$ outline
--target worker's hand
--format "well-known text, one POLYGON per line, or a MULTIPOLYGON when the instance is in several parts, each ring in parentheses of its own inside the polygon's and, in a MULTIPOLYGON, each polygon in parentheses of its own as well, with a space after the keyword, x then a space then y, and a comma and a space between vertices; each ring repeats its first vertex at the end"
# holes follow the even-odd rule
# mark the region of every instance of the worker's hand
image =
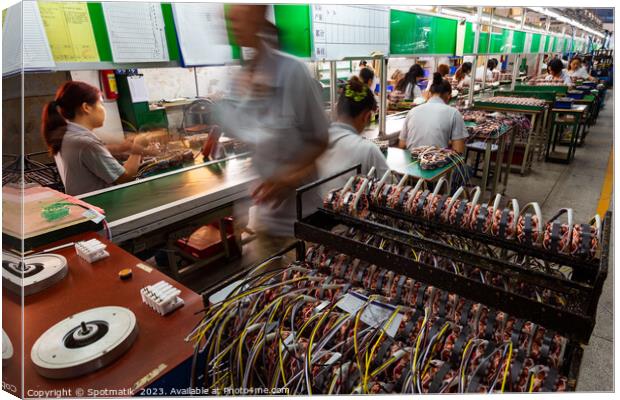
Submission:
POLYGON ((131 153, 134 154, 145 155, 145 151, 147 147, 148 147, 150 143, 147 136, 145 134, 141 134, 134 137, 133 142, 131 148, 131 153))
POLYGON ((252 197, 257 204, 271 204, 271 208, 276 208, 289 196, 296 186, 289 179, 283 178, 276 179, 272 178, 262 182, 252 191, 252 197))

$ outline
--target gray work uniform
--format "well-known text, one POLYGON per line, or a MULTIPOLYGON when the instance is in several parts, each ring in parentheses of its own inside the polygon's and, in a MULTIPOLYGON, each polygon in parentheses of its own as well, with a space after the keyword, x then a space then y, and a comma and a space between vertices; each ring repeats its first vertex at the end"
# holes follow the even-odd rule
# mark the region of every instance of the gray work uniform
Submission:
POLYGON ((60 151, 54 157, 57 166, 67 194, 78 195, 106 188, 112 185, 119 177, 125 173, 125 169, 111 154, 104 144, 93 132, 78 124, 68 122, 66 132, 62 140, 60 151))
POLYGON ((467 138, 468 134, 462 116, 457 109, 448 105, 440 98, 436 96, 430 99, 425 103, 415 107, 410 110, 407 115, 402 129, 398 139, 406 141, 406 148, 410 150, 416 147, 423 146, 434 146, 442 148, 448 148, 449 141, 453 141, 467 138))
MULTIPOLYGON (((298 158, 311 149, 327 144, 329 122, 322 103, 321 94, 307 67, 300 61, 293 57, 271 48, 265 48, 261 59, 256 66, 249 93, 242 94, 218 104, 215 109, 217 122, 223 127, 224 132, 254 146, 253 166, 261 179, 269 179, 298 164, 298 158)), ((292 236, 296 213, 295 190, 291 190, 284 202, 274 209, 269 203, 256 205, 252 229, 277 236, 292 236)), ((321 201, 318 190, 303 196, 304 209, 308 211, 315 208, 321 201)), ((307 177, 303 184, 316 180, 317 175, 307 177)), ((233 88, 232 93, 237 94, 243 91, 233 88)))
MULTIPOLYGON (((362 174, 366 175, 373 166, 376 170, 376 176, 380 178, 389 169, 385 157, 377 145, 370 141, 361 137, 352 125, 336 122, 331 124, 329 131, 329 144, 327 149, 317 162, 318 171, 321 179, 331 176, 355 165, 361 164, 362 174)), ((348 178, 352 174, 348 174, 328 182, 322 185, 321 192, 323 198, 331 189, 344 186, 348 178)))

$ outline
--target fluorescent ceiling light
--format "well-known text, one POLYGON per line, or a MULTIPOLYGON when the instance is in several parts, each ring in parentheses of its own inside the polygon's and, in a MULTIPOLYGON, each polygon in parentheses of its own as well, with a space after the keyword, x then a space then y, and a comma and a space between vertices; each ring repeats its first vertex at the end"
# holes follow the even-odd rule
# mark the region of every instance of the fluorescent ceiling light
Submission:
POLYGON ((534 11, 546 15, 564 23, 568 24, 582 30, 603 38, 605 37, 603 34, 586 26, 585 26, 577 21, 570 19, 552 11, 547 8, 541 7, 530 7, 528 8, 534 11))
POLYGON ((463 18, 467 20, 467 21, 474 22, 476 21, 476 16, 475 16, 471 14, 445 8, 442 8, 441 11, 442 14, 463 18))

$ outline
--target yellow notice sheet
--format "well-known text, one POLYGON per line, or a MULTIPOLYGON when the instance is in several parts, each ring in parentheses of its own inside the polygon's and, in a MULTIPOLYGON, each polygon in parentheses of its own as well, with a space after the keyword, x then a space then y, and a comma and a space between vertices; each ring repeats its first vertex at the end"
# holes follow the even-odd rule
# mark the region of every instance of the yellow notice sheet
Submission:
POLYGON ((38 5, 53 56, 56 62, 98 62, 99 58, 98 54, 92 26, 86 3, 74 2, 57 2, 39 1, 38 5))

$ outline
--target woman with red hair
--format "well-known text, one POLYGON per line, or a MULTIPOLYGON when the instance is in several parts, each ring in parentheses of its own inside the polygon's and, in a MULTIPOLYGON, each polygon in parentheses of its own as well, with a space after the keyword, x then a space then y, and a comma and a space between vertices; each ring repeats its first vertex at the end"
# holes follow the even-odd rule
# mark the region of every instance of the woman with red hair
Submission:
POLYGON ((103 126, 106 114, 99 89, 84 82, 76 81, 68 81, 59 88, 53 101, 49 102, 43 109, 41 132, 49 152, 54 157, 67 194, 77 195, 101 189, 133 179, 139 167, 147 138, 137 137, 130 148, 131 154, 123 166, 114 158, 101 140, 93 133, 94 129, 103 126))

